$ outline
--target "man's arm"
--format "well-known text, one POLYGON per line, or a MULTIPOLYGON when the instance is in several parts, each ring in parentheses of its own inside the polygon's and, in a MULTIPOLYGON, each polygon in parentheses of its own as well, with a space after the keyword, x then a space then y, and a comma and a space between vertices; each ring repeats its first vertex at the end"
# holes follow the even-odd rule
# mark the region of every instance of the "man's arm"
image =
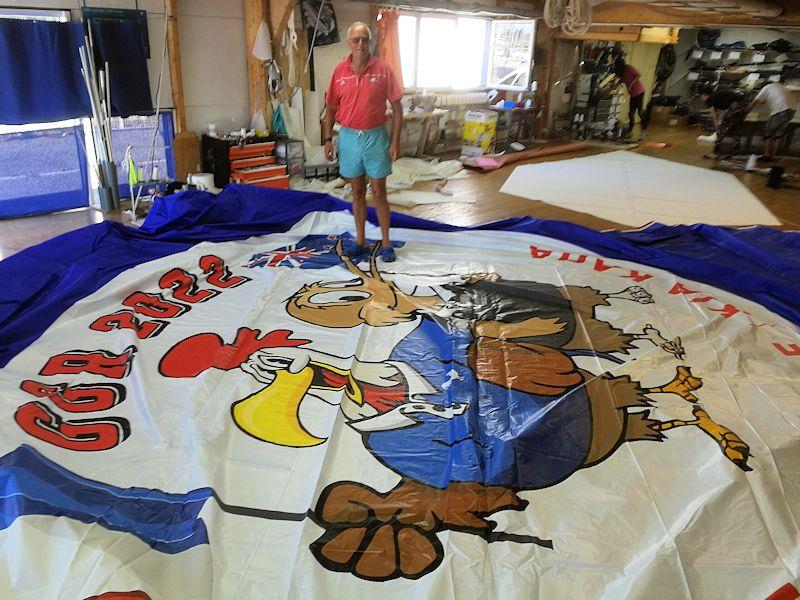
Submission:
POLYGON ((334 157, 332 140, 333 130, 335 119, 335 117, 338 106, 328 103, 326 106, 326 112, 323 129, 323 134, 325 153, 326 158, 332 161, 334 157))
POLYGON ((747 114, 756 108, 756 106, 762 103, 764 101, 759 99, 759 97, 756 97, 744 110, 745 114, 747 114))
POLYGON ((716 108, 712 106, 710 109, 710 113, 712 121, 715 131, 718 129, 718 117, 717 115, 716 108))
POLYGON ((392 112, 393 116, 392 121, 392 130, 390 150, 390 155, 393 161, 399 159, 399 141, 402 128, 403 114, 402 104, 399 100, 391 103, 392 112))
POLYGON ((756 108, 756 106, 764 102, 765 98, 764 89, 762 89, 744 110, 744 113, 747 114, 756 108))

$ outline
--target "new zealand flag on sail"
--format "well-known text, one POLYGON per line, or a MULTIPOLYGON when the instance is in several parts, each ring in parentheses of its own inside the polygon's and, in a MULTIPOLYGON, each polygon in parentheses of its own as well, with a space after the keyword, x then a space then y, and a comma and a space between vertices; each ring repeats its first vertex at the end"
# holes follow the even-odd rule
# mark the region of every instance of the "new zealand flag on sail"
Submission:
MULTIPOLYGON (((341 260, 336 251, 337 240, 342 239, 345 249, 353 243, 352 237, 348 232, 340 235, 309 235, 296 243, 272 250, 255 254, 245 266, 249 268, 262 267, 285 267, 307 269, 323 269, 340 264, 341 260)), ((398 248, 403 246, 405 242, 392 242, 393 247, 398 248)), ((371 247, 377 242, 373 240, 366 240, 371 247)))

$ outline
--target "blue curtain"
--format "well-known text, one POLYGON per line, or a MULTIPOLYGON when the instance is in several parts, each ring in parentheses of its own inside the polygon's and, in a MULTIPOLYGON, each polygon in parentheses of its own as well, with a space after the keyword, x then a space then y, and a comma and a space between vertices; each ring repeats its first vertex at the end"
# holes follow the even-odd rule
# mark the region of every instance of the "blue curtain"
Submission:
POLYGON ((105 61, 109 63, 112 115, 125 117, 135 114, 145 114, 153 111, 147 64, 147 58, 142 42, 142 35, 139 21, 124 19, 90 19, 90 25, 97 69, 104 68, 105 61))
POLYGON ((80 61, 78 49, 83 43, 83 31, 81 23, 65 23, 8 19, 0 19, 0 116, 0 124, 8 125, 50 122, 86 116, 91 112, 88 94, 80 72, 80 61))
POLYGON ((62 128, 4 134, 0 135, 0 219, 76 208, 88 205, 89 191, 87 163, 84 144, 84 134, 80 126, 70 126, 62 128))

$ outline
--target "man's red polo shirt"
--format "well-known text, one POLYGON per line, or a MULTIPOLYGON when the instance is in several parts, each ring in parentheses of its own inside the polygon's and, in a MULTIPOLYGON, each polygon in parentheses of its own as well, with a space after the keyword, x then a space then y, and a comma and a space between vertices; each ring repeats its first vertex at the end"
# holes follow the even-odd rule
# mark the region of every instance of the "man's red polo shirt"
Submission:
POLYGON ((390 66, 382 60, 371 56, 362 75, 356 75, 351 68, 352 54, 347 59, 339 63, 334 70, 326 96, 327 103, 338 107, 336 113, 336 121, 347 128, 364 130, 373 128, 386 123, 386 101, 395 102, 402 98, 403 92, 396 79, 390 66))

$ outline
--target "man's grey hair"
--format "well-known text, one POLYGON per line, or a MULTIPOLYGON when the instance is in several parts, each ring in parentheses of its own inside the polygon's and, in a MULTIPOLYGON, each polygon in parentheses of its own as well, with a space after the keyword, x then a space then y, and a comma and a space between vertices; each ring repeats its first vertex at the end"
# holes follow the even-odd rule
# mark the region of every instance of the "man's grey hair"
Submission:
POLYGON ((371 32, 369 27, 365 22, 356 21, 348 28, 347 33, 347 39, 349 40, 351 36, 351 32, 355 29, 360 27, 366 30, 371 41, 371 32))

